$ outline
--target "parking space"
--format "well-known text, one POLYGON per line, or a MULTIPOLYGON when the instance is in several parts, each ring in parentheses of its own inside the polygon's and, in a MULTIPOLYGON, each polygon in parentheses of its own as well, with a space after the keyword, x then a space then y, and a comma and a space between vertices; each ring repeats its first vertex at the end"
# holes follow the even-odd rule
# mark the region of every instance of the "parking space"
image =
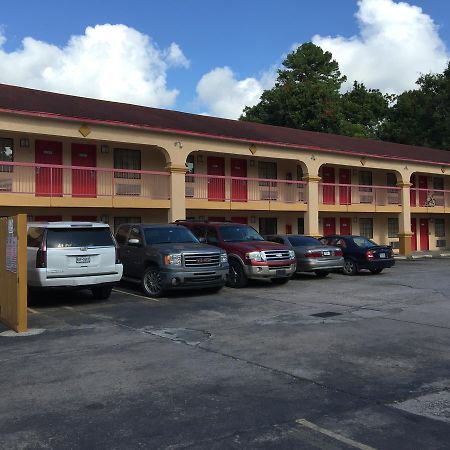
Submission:
POLYGON ((335 273, 324 279, 302 274, 283 286, 253 282, 246 289, 224 289, 219 293, 175 293, 159 299, 147 299, 134 284, 119 284, 108 301, 93 300, 90 292, 54 293, 37 296, 29 304, 30 335, 14 336, 0 328, 0 383, 3 398, 0 413, 1 448, 196 448, 413 449, 447 449, 450 432, 450 352, 450 297, 448 291, 449 259, 401 262, 379 275, 361 274, 350 278, 335 273))

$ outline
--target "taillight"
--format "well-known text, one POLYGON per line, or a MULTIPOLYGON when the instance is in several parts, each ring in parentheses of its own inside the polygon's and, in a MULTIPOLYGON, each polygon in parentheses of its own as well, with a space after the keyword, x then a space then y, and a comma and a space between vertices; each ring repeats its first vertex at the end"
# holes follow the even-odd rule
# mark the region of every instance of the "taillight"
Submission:
POLYGON ((318 258, 322 257, 322 252, 320 251, 315 251, 317 252, 310 251, 312 252, 306 252, 304 256, 308 258, 318 258))
POLYGON ((338 249, 340 250, 335 250, 334 254, 335 256, 339 256, 339 257, 343 256, 343 254, 342 250, 338 249))
POLYGON ((115 249, 115 264, 121 264, 120 253, 119 248, 116 244, 115 249))
POLYGON ((374 252, 370 250, 366 251, 366 258, 369 260, 373 260, 374 256, 374 252))
POLYGON ((46 240, 46 236, 44 235, 42 240, 41 245, 37 252, 36 259, 36 268, 46 268, 47 266, 47 257, 46 240))

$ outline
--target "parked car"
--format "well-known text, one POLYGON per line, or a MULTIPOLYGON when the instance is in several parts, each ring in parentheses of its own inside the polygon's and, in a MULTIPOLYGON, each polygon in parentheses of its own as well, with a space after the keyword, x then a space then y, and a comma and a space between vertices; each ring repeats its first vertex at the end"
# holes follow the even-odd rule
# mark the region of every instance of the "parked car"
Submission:
POLYGON ((224 222, 207 222, 183 221, 178 223, 188 228, 203 242, 221 247, 227 252, 229 264, 229 274, 227 282, 228 286, 238 288, 246 286, 248 279, 269 279, 275 284, 285 284, 296 271, 296 261, 294 251, 283 245, 267 241, 250 226, 243 224, 224 222))
POLYGON ((28 264, 28 285, 31 290, 41 288, 63 288, 90 289, 94 297, 98 299, 108 299, 113 287, 122 277, 123 268, 118 256, 116 244, 108 225, 103 223, 81 222, 36 222, 28 224, 27 246, 28 264))
POLYGON ((297 273, 302 272, 313 272, 319 277, 324 277, 328 275, 330 271, 338 270, 342 270, 344 263, 343 253, 340 247, 325 245, 318 240, 312 237, 303 235, 292 235, 278 234, 274 235, 264 236, 269 241, 275 242, 286 245, 294 251, 297 261, 297 273))
POLYGON ((225 285, 229 267, 226 252, 216 247, 202 243, 186 228, 170 224, 124 224, 119 227, 116 233, 116 239, 119 246, 120 256, 124 266, 124 277, 133 280, 140 280, 143 291, 148 297, 160 297, 167 291, 171 289, 190 288, 209 288, 219 290, 225 285))
POLYGON ((336 235, 320 238, 321 242, 339 247, 343 250, 344 262, 343 273, 347 275, 353 275, 365 268, 374 274, 380 274, 384 268, 389 268, 395 265, 394 255, 391 247, 384 245, 378 245, 373 241, 363 236, 347 235, 349 236, 336 235))

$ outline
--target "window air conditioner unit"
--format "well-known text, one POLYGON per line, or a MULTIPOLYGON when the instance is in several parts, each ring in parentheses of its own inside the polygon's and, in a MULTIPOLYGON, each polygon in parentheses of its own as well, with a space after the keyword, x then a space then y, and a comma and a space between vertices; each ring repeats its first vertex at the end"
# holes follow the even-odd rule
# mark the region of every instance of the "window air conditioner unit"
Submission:
POLYGON ((116 195, 134 196, 138 196, 141 195, 141 185, 139 184, 116 184, 116 195))
POLYGON ((373 201, 373 195, 371 194, 369 195, 360 195, 360 203, 372 203, 373 201))
POLYGON ((399 249, 399 241, 390 241, 389 244, 393 249, 399 249))
POLYGON ((188 197, 192 197, 190 198, 194 197, 194 187, 190 186, 186 186, 185 189, 185 196, 188 197))
POLYGON ((2 179, 4 180, 0 180, 0 191, 5 192, 11 192, 12 190, 12 179, 2 179))
POLYGON ((446 247, 446 240, 444 239, 438 239, 436 242, 436 247, 440 248, 442 247, 446 247))

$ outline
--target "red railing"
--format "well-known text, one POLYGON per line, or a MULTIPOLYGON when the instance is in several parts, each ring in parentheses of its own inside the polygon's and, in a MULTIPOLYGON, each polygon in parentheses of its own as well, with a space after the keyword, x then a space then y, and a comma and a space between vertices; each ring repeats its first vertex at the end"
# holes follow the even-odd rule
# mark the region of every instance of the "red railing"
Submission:
POLYGON ((26 194, 41 197, 76 197, 85 198, 108 197, 140 197, 152 199, 169 199, 169 173, 156 171, 130 170, 91 167, 71 166, 61 166, 44 164, 13 162, 0 162, 0 193, 26 194))
POLYGON ((385 186, 361 185, 326 183, 320 183, 319 190, 319 202, 325 205, 352 205, 363 204, 379 206, 401 205, 401 188, 397 187, 385 186))
POLYGON ((305 182, 301 181, 282 180, 276 179, 250 178, 222 176, 215 176, 203 174, 188 174, 186 177, 186 198, 200 199, 212 201, 252 202, 257 201, 262 201, 284 203, 306 203, 305 182))
POLYGON ((410 205, 414 207, 450 207, 450 191, 448 190, 425 189, 421 188, 410 188, 410 205))

